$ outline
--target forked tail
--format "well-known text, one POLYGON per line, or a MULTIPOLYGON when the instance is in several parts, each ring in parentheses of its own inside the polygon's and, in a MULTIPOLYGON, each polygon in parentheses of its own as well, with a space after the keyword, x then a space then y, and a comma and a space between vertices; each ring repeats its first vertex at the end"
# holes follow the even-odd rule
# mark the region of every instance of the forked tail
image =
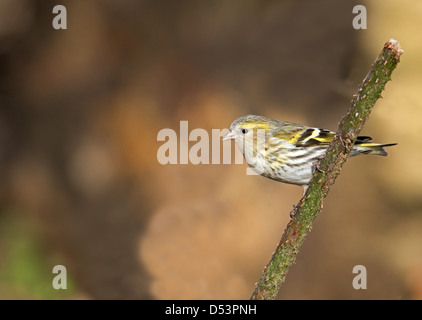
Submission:
POLYGON ((361 154, 369 154, 383 156, 388 156, 388 152, 386 151, 385 147, 393 146, 397 144, 398 143, 381 144, 375 143, 371 143, 372 138, 365 136, 359 136, 356 141, 352 152, 350 156, 355 156, 361 154))

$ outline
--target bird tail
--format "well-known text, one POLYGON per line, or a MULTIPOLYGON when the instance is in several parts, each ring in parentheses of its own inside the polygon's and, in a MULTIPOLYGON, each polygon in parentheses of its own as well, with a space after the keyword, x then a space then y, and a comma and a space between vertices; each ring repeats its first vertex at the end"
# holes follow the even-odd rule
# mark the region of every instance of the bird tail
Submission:
POLYGON ((398 143, 381 144, 368 142, 372 140, 370 137, 363 136, 359 136, 356 141, 352 151, 351 156, 355 156, 361 154, 369 154, 383 156, 388 156, 388 152, 386 151, 385 147, 393 146, 397 144, 398 143))

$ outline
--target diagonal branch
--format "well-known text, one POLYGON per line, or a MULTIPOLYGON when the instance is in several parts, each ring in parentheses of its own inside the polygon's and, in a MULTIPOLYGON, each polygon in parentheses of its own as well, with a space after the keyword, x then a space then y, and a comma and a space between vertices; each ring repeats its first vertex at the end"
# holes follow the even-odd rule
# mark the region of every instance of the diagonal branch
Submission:
POLYGON ((396 40, 390 39, 385 45, 369 72, 358 89, 345 116, 339 124, 339 128, 325 155, 318 164, 307 191, 291 213, 292 218, 289 223, 270 261, 266 267, 250 299, 274 299, 284 281, 289 268, 294 262, 297 254, 306 236, 311 230, 313 221, 322 208, 324 199, 327 195, 348 156, 352 150, 354 143, 370 113, 376 101, 380 98, 386 84, 390 79, 392 73, 399 61, 403 51, 396 40))

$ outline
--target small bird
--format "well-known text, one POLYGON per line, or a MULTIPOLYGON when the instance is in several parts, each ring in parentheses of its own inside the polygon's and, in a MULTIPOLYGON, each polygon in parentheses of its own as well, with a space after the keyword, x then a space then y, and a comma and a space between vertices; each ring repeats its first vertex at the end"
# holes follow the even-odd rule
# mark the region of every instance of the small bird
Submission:
MULTIPOLYGON (((324 155, 336 132, 328 130, 310 127, 299 124, 270 119, 264 116, 246 115, 237 119, 231 124, 229 132, 221 139, 224 140, 234 139, 249 166, 257 173, 261 175, 277 181, 302 186, 306 190, 314 172, 317 161, 324 155)), ((350 156, 369 154, 387 156, 388 154, 384 147, 396 145, 396 143, 385 144, 371 143, 372 138, 367 136, 358 136, 350 156)))

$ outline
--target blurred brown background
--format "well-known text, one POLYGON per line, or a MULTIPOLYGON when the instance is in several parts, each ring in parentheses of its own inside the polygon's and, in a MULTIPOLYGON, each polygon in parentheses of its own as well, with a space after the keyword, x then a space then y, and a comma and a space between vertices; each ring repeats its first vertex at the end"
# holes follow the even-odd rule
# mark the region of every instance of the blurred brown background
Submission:
POLYGON ((301 198, 301 188, 246 174, 246 165, 159 165, 156 152, 163 143, 156 138, 162 128, 172 128, 179 134, 179 121, 189 120, 189 130, 200 128, 207 130, 228 128, 233 119, 251 113, 335 130, 356 89, 388 38, 398 39, 406 53, 362 132, 380 142, 398 142, 387 157, 358 157, 347 162, 288 275, 278 299, 422 299, 422 153, 419 147, 422 118, 420 91, 422 84, 422 3, 411 1, 359 1, 368 9, 368 30, 355 30, 352 26, 354 1, 319 0, 285 1, 222 0, 206 1, 65 0, 61 1, 0 0, 0 298, 35 299, 248 299, 288 221, 291 208, 301 198), (52 267, 58 264, 67 266, 68 290, 52 289, 52 267), (368 290, 353 290, 353 266, 361 264, 368 269, 368 290), (68 30, 53 30, 53 8, 57 3, 67 7, 68 30))

